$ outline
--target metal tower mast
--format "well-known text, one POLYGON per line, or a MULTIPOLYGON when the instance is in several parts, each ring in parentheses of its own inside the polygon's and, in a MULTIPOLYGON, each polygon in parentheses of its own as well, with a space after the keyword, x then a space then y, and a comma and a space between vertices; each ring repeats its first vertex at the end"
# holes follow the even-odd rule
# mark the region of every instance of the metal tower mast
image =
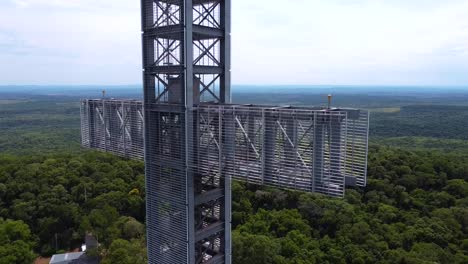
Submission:
POLYGON ((145 155, 147 187, 147 231, 149 263, 231 263, 230 226, 231 190, 229 177, 221 177, 220 173, 215 174, 201 173, 197 170, 198 156, 198 121, 193 108, 202 102, 230 103, 230 0, 142 0, 143 61, 144 71, 145 155))

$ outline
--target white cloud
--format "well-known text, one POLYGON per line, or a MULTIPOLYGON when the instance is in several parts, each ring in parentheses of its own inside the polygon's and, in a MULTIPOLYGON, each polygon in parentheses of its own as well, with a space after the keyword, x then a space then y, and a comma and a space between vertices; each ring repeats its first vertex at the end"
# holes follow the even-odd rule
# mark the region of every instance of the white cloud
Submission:
MULTIPOLYGON (((328 83, 351 84, 453 84, 468 83, 468 75, 464 73, 468 68, 468 2, 461 0, 438 1, 434 0, 382 0, 378 1, 368 0, 235 0, 233 5, 233 79, 235 83, 315 84, 328 83)), ((141 83, 140 1, 117 0, 7 0, 0 4, 0 60, 13 62, 0 64, 0 84, 13 83, 137 83, 141 83)))
POLYGON ((0 7, 0 32, 11 32, 15 33, 17 50, 21 47, 21 52, 16 54, 10 49, 0 49, 0 60, 11 62, 0 64, 0 70, 10 73, 0 76, 0 84, 17 83, 30 83, 39 84, 59 83, 63 84, 72 83, 76 84, 103 83, 109 84, 136 83, 141 83, 140 47, 141 41, 139 10, 139 5, 123 7, 119 6, 129 1, 105 1, 109 8, 103 8, 105 3, 95 4, 90 0, 58 1, 28 0, 26 4, 21 7, 0 7))
MULTIPOLYGON (((75 8, 84 9, 92 9, 113 8, 129 8, 131 9, 135 2, 123 0, 107 1, 83 0, 5 0, 10 2, 18 7, 23 8, 70 8, 77 9, 75 8)), ((140 2, 136 2, 136 6, 138 6, 140 2)))
MULTIPOLYGON (((272 0, 267 4, 262 1, 255 1, 256 7, 250 4, 240 5, 233 11, 248 17, 260 19, 275 20, 274 27, 262 22, 256 23, 252 20, 246 20, 235 27, 234 71, 237 80, 247 77, 245 82, 316 83, 381 83, 390 76, 394 83, 431 83, 431 76, 421 78, 428 69, 426 65, 440 62, 440 56, 448 56, 447 52, 451 47, 465 43, 468 38, 465 30, 468 20, 468 3, 460 1, 445 1, 443 6, 438 5, 427 7, 422 2, 419 9, 402 3, 397 4, 393 1, 355 1, 351 4, 344 4, 344 1, 288 1, 288 5, 282 5, 282 1, 272 0), (408 78, 407 74, 415 71, 418 78, 408 78), (264 13, 272 15, 266 19, 264 13), (262 15, 257 16, 259 9, 262 15)), ((456 56, 467 56, 461 50, 456 56)))

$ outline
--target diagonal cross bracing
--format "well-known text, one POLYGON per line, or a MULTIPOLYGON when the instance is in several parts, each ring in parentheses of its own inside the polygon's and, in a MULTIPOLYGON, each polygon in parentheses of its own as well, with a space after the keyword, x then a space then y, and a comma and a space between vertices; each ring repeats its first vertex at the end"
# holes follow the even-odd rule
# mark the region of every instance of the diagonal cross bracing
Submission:
MULTIPOLYGON (((201 105, 194 109, 194 116, 198 116, 199 141, 197 146, 202 152, 197 154, 198 158, 193 164, 199 172, 220 174, 219 167, 225 170, 224 176, 253 183, 326 194, 340 197, 344 195, 345 181, 360 186, 365 185, 368 126, 368 112, 354 109, 339 109, 329 110, 325 109, 303 108, 298 109, 235 105, 201 105), (242 140, 233 141, 232 153, 226 153, 226 138, 237 135, 242 136, 242 140), (229 163, 225 160, 230 158, 234 159, 229 163)), ((114 138, 129 138, 126 144, 137 144, 136 149, 143 149, 142 131, 141 127, 135 136, 135 126, 142 126, 142 102, 128 101, 83 100, 82 104, 82 146, 107 151, 120 155, 143 160, 143 152, 124 153, 118 148, 107 148, 99 147, 107 144, 112 147, 123 142, 113 142, 107 127, 112 127, 112 123, 119 123, 119 127, 124 121, 122 111, 126 111, 128 129, 119 131, 122 135, 114 138), (126 107, 115 108, 117 118, 113 120, 111 115, 101 115, 106 111, 102 108, 111 109, 113 105, 122 105, 126 107), (99 121, 90 126, 93 114, 89 114, 86 110, 91 110, 99 121), (135 105, 134 115, 130 115, 129 104, 135 105), (94 146, 89 144, 90 141, 98 142, 94 146)), ((166 115, 161 137, 171 138, 171 118, 166 115)))
POLYGON ((135 158, 139 158, 143 157, 143 117, 141 113, 142 109, 142 102, 129 100, 127 101, 121 101, 111 100, 107 101, 97 100, 83 100, 81 103, 81 142, 82 146, 99 150, 110 152, 124 157, 135 158))

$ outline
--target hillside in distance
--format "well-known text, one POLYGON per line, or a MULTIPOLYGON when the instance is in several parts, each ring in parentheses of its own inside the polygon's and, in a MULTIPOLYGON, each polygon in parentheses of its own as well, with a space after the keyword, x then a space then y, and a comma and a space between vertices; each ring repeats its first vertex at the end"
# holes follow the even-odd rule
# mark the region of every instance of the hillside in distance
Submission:
MULTIPOLYGON (((247 104, 270 104, 310 106, 326 105, 328 94, 334 94, 333 105, 341 107, 363 107, 368 108, 398 106, 413 104, 468 105, 468 87, 448 87, 374 86, 299 86, 261 85, 257 86, 239 85, 232 85, 232 103, 247 104)), ((122 98, 142 99, 142 85, 132 85, 110 86, 105 85, 71 86, 0 86, 0 95, 5 99, 56 97, 81 98, 101 98, 104 89, 108 98, 122 98)))
MULTIPOLYGON (((233 102, 241 104, 298 105, 309 106, 326 105, 328 91, 335 90, 332 106, 365 108, 371 111, 370 126, 370 138, 372 142, 377 142, 391 146, 403 146, 413 148, 434 146, 438 149, 452 150, 465 150, 466 143, 456 141, 468 139, 466 131, 468 124, 468 92, 461 88, 444 90, 440 88, 412 88, 411 92, 402 93, 403 87, 360 87, 342 87, 334 88, 314 87, 310 88, 300 87, 263 86, 259 87, 233 86, 233 102)), ((8 87, 2 86, 0 90, 0 131, 3 135, 0 139, 0 151, 14 153, 26 153, 25 148, 33 148, 40 152, 63 150, 72 151, 79 150, 79 99, 84 98, 102 98, 101 92, 105 87, 107 98, 139 98, 141 91, 140 86, 115 86, 111 87, 89 86, 55 86, 51 87, 35 86, 8 87)))

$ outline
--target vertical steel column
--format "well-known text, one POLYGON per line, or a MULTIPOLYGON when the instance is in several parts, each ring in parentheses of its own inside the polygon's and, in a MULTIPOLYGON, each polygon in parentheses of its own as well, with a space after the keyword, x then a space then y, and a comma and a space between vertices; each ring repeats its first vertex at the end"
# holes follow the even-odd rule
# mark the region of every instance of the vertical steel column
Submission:
POLYGON ((138 109, 136 104, 132 103, 129 107, 129 112, 130 110, 129 116, 129 120, 131 124, 130 129, 130 136, 131 140, 130 145, 130 151, 133 155, 133 153, 138 153, 139 139, 140 141, 141 136, 138 130, 139 126, 139 124, 138 109))
POLYGON ((188 263, 195 263, 196 256, 195 247, 195 207, 194 198, 195 200, 194 175, 193 171, 188 164, 192 162, 196 153, 194 149, 197 144, 194 135, 194 130, 197 126, 193 127, 194 85, 193 58, 194 57, 193 50, 193 5, 192 0, 185 0, 183 8, 184 38, 184 44, 183 48, 184 52, 185 73, 184 71, 185 85, 185 89, 183 92, 185 107, 185 158, 186 162, 185 164, 187 191, 187 206, 188 254, 188 263))
POLYGON ((230 263, 230 217, 231 211, 230 178, 223 179, 224 174, 220 171, 216 174, 199 170, 196 164, 203 163, 198 154, 199 126, 195 106, 203 102, 201 95, 209 95, 220 103, 230 103, 230 0, 141 0, 142 10, 142 29, 145 130, 145 154, 147 197, 147 231, 149 263, 230 263), (221 192, 222 196, 210 196, 213 192, 213 187, 221 192))
POLYGON ((89 127, 89 132, 88 130, 89 136, 89 146, 92 148, 96 148, 96 139, 95 130, 96 132, 95 125, 95 121, 94 106, 89 100, 85 101, 87 102, 86 106, 89 119, 88 123, 89 127))
POLYGON ((343 125, 346 121, 346 116, 330 116, 329 133, 329 157, 330 161, 329 168, 330 179, 329 188, 330 193, 339 192, 339 190, 343 190, 345 186, 345 177, 342 171, 342 167, 344 164, 345 151, 346 152, 344 140, 343 133, 345 129, 343 125))
MULTIPOLYGON (((232 244, 231 237, 232 207, 231 184, 231 177, 228 176, 227 173, 221 172, 221 175, 224 181, 224 194, 225 192, 224 201, 224 219, 225 223, 224 238, 224 244, 222 250, 224 250, 224 263, 231 264, 232 260, 232 244)), ((222 153, 226 153, 225 159, 226 159, 225 170, 229 171, 234 167, 235 153, 235 110, 232 110, 232 112, 224 113, 225 117, 222 129, 223 129, 225 138, 222 147, 222 153)))
POLYGON ((315 113, 314 120, 313 147, 313 179, 312 192, 316 192, 318 188, 323 188, 324 166, 324 162, 325 140, 324 135, 325 137, 325 131, 326 118, 325 114, 321 113, 315 113))
POLYGON ((184 25, 186 20, 182 17, 186 13, 182 0, 142 0, 142 29, 144 98, 145 158, 146 189, 147 203, 147 233, 148 263, 157 264, 188 263, 193 251, 189 253, 191 246, 189 218, 190 199, 187 191, 190 186, 187 170, 187 161, 186 152, 187 144, 186 115, 186 93, 185 89, 187 80, 186 65, 185 60, 191 61, 189 50, 185 49, 184 25), (168 105, 168 97, 171 81, 174 89, 178 95, 178 105, 168 105), (187 58, 180 59, 182 54, 187 54, 187 58))
POLYGON ((221 59, 221 63, 224 68, 221 77, 221 93, 220 97, 222 103, 231 103, 232 98, 231 93, 231 0, 221 0, 220 7, 221 5, 221 12, 220 16, 221 26, 224 30, 224 37, 221 41, 221 53, 220 55, 221 59))
POLYGON ((298 125, 295 119, 296 115, 292 112, 286 114, 286 118, 284 122, 285 126, 286 133, 290 140, 286 140, 283 142, 286 162, 284 165, 285 166, 292 170, 296 170, 297 154, 297 148, 298 144, 297 140, 297 132, 298 134, 297 127, 298 125))
POLYGON ((275 154, 277 142, 277 126, 276 121, 278 120, 277 113, 274 112, 274 110, 266 110, 264 113, 264 121, 263 150, 263 177, 262 181, 264 185, 273 184, 274 180, 272 175, 275 175, 275 154))
MULTIPOLYGON (((221 13, 220 15, 221 27, 224 32, 224 37, 221 41, 221 62, 223 66, 223 73, 221 76, 221 103, 232 103, 231 86, 231 0, 221 0, 221 13)), ((224 211, 225 216, 224 217, 225 222, 224 249, 225 258, 224 260, 226 264, 232 264, 232 243, 231 236, 232 208, 231 185, 231 177, 224 177, 225 198, 224 211)), ((228 151, 234 156, 235 135, 232 135, 232 138, 228 139, 228 144, 232 144, 232 150, 228 151)))

